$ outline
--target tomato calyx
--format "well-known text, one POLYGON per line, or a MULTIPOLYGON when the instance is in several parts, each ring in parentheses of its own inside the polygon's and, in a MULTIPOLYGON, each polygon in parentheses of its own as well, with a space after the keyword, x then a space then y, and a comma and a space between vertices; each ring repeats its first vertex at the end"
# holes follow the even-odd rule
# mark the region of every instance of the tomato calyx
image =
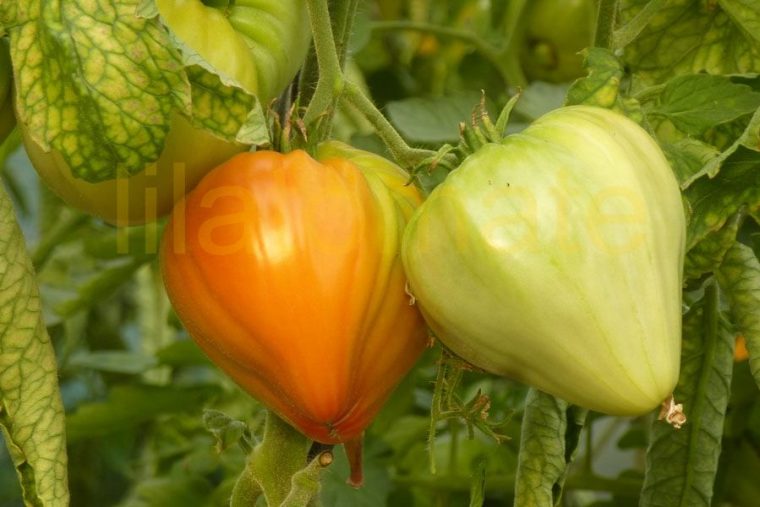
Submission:
POLYGON ((459 143, 455 146, 447 144, 441 147, 434 155, 423 160, 412 170, 412 179, 416 178, 424 171, 431 173, 437 168, 441 167, 450 172, 460 165, 468 156, 476 152, 484 146, 493 143, 499 143, 504 139, 507 126, 513 109, 520 95, 513 96, 502 109, 495 123, 491 118, 486 107, 485 94, 483 94, 479 103, 474 109, 469 123, 461 122, 459 126, 460 136, 459 143))

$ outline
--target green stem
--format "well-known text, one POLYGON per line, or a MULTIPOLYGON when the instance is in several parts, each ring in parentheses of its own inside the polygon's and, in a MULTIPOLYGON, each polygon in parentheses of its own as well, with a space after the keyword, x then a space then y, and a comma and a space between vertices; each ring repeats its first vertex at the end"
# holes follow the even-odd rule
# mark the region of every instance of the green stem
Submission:
POLYGON ((508 4, 504 14, 503 25, 503 30, 506 35, 503 46, 500 51, 499 60, 505 68, 506 75, 510 77, 507 83, 519 88, 523 88, 527 86, 528 82, 521 65, 519 57, 519 53, 523 42, 521 37, 524 14, 528 0, 511 0, 508 4))
POLYGON ((331 5, 333 33, 336 44, 336 51, 341 68, 344 68, 348 52, 348 48, 353 26, 355 16, 359 1, 357 0, 331 0, 331 5))
POLYGON ((459 452, 458 446, 459 440, 459 426, 458 421, 454 419, 450 419, 449 424, 450 442, 448 472, 450 475, 454 475, 457 469, 458 456, 459 452))
MULTIPOLYGON (((262 492, 269 506, 280 506, 291 492, 293 477, 306 466, 306 459, 311 441, 271 412, 267 412, 263 439, 249 457, 246 467, 234 487, 230 507, 250 507, 262 492)), ((317 493, 318 487, 311 490, 312 496, 317 493)), ((299 496, 307 494, 302 491, 299 496)))
POLYGON ((619 0, 599 0, 599 4, 594 45, 596 47, 611 49, 613 46, 613 37, 619 4, 619 0))
POLYGON ((374 126, 378 135, 386 145, 394 158, 404 169, 412 168, 425 159, 434 156, 435 152, 428 150, 411 148, 369 98, 363 92, 358 86, 346 80, 344 88, 344 98, 364 115, 374 126))
POLYGON ((335 99, 339 96, 343 88, 344 82, 341 66, 333 36, 332 27, 327 0, 307 0, 307 4, 314 41, 314 46, 319 69, 319 78, 315 89, 304 116, 304 121, 307 126, 312 125, 322 114, 327 114, 327 124, 329 122, 335 99))
POLYGON ((261 488, 250 470, 247 467, 238 478, 233 488, 230 503, 230 507, 250 507, 255 505, 262 492, 261 488))
POLYGON ((374 31, 417 31, 463 42, 472 46, 487 60, 495 67, 506 84, 517 86, 524 86, 525 77, 516 72, 513 66, 509 65, 505 57, 505 49, 491 45, 476 34, 468 31, 429 23, 400 20, 398 21, 387 21, 371 23, 370 28, 374 31))
POLYGON ((666 4, 668 0, 650 0, 629 23, 614 32, 612 36, 612 48, 623 48, 633 41, 639 35, 652 19, 666 4))

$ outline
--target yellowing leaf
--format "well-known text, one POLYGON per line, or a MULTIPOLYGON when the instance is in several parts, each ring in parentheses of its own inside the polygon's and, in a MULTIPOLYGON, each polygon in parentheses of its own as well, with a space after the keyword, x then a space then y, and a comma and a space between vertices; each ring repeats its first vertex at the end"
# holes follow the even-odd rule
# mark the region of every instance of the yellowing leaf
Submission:
POLYGON ((27 505, 59 507, 68 504, 67 464, 63 409, 58 389, 56 359, 41 314, 41 307, 35 275, 9 199, 0 184, 0 425, 22 485, 24 500, 27 505))
POLYGON ((156 21, 138 18, 135 13, 139 0, 89 2, 84 0, 71 0, 64 2, 45 2, 30 0, 25 21, 10 28, 11 53, 16 73, 17 104, 19 119, 26 127, 33 140, 45 150, 53 149, 60 152, 76 176, 93 182, 111 179, 122 173, 133 174, 143 169, 145 165, 159 158, 173 113, 190 111, 190 87, 179 56, 169 43, 169 37, 156 21))
MULTIPOLYGON (((760 41, 746 29, 756 25, 760 5, 753 0, 723 0, 719 1, 689 0, 671 0, 652 19, 636 40, 625 48, 625 59, 644 85, 665 81, 670 76, 703 72, 710 74, 727 74, 755 72, 760 67, 760 41), (755 19, 754 25, 744 21, 755 19), (741 13, 741 18, 734 16, 741 13)), ((649 0, 624 0, 620 24, 626 24, 648 4, 649 0)))

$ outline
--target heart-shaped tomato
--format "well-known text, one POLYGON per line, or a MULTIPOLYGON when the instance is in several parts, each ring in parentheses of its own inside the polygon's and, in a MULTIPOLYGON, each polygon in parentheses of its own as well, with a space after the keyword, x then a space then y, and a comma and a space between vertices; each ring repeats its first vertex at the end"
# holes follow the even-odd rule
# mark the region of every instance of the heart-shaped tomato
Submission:
POLYGON ((426 326, 405 290, 406 279, 400 259, 400 241, 407 219, 421 199, 413 187, 405 186, 406 173, 383 158, 332 142, 320 148, 317 161, 301 150, 284 155, 268 151, 240 154, 211 172, 174 210, 163 239, 161 261, 166 288, 181 321, 210 358, 251 394, 311 438, 324 443, 346 442, 362 434, 394 387, 417 360, 427 343, 426 326))

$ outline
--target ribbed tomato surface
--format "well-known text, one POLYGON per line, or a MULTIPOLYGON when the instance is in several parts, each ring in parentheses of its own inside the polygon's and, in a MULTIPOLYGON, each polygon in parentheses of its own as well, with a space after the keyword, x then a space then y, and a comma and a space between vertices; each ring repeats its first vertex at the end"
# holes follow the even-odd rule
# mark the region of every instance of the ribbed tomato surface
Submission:
POLYGON ((392 390, 424 349, 428 336, 423 322, 405 291, 406 281, 399 255, 400 239, 408 216, 420 199, 412 187, 404 187, 405 173, 382 158, 334 143, 321 151, 328 159, 318 162, 301 150, 287 154, 264 152, 239 154, 210 173, 175 211, 165 233, 162 251, 162 267, 167 290, 181 320, 209 357, 245 389, 315 441, 337 443, 357 437, 366 428, 392 390), (361 168, 347 159, 354 158, 361 168))

